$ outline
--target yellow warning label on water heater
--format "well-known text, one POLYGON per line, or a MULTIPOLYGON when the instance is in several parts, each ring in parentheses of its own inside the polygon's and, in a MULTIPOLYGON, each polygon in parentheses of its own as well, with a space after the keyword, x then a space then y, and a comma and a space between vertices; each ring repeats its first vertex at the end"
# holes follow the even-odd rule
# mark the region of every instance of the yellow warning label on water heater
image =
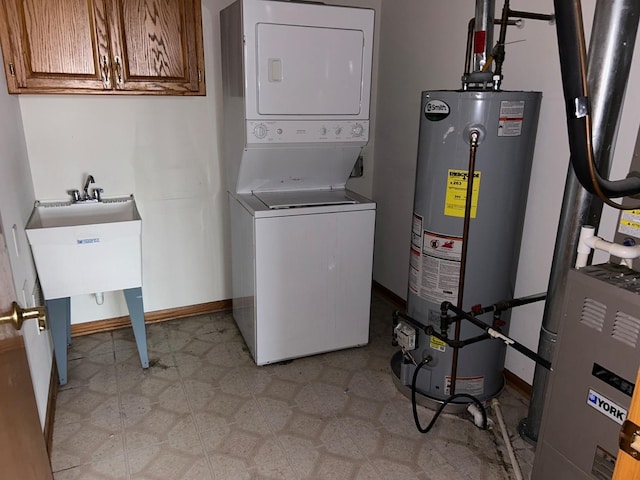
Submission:
MULTIPOLYGON (((469 175, 467 170, 458 170, 450 169, 448 171, 444 215, 464 218, 467 193, 468 177, 469 175)), ((481 176, 481 172, 474 170, 473 180, 470 218, 476 218, 477 207, 481 176)))
POLYGON ((430 336, 430 347, 433 349, 443 352, 446 350, 446 343, 443 341, 434 336, 430 336))

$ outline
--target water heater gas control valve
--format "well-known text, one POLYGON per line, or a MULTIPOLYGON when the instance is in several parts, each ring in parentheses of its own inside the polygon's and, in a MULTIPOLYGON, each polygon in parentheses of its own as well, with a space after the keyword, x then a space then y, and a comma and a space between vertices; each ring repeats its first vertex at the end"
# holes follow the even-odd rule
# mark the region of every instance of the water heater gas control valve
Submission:
POLYGON ((416 338, 417 334, 416 329, 401 320, 394 328, 393 335, 394 335, 394 339, 401 348, 406 351, 410 351, 416 349, 416 338))

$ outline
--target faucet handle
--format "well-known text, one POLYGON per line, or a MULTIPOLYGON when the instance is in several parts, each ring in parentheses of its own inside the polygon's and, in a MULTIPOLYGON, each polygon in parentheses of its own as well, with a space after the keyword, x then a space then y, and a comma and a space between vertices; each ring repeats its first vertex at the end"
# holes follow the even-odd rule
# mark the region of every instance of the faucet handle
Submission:
POLYGON ((94 199, 100 202, 101 200, 102 202, 102 194, 104 191, 104 189, 100 188, 96 188, 94 189, 93 190, 93 195, 94 199))
POLYGON ((79 190, 75 189, 71 190, 68 190, 67 192, 72 198, 72 202, 78 202, 80 199, 80 194, 79 190))

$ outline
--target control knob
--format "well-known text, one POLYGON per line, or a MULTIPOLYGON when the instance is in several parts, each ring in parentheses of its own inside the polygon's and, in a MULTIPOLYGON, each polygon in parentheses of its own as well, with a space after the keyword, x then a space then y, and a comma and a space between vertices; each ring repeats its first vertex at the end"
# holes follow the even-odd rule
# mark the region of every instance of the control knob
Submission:
POLYGON ((261 123, 255 126, 253 130, 253 134, 259 139, 262 139, 266 137, 268 132, 267 126, 261 123))
POLYGON ((353 126, 352 131, 353 136, 359 137, 363 135, 364 131, 364 128, 362 124, 358 123, 357 123, 353 126))

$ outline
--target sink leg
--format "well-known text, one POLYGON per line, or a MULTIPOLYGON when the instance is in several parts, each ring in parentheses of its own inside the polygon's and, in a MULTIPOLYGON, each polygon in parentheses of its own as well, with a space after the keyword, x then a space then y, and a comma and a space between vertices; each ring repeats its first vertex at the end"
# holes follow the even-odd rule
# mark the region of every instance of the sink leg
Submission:
POLYGON ((45 300, 48 318, 54 346, 54 351, 59 380, 60 385, 67 385, 67 348, 70 343, 70 297, 45 300))
POLYGON ((141 363, 143 368, 148 368, 149 364, 147 348, 146 331, 144 316, 143 299, 141 286, 136 288, 127 289, 123 290, 129 311, 132 326, 141 363))

